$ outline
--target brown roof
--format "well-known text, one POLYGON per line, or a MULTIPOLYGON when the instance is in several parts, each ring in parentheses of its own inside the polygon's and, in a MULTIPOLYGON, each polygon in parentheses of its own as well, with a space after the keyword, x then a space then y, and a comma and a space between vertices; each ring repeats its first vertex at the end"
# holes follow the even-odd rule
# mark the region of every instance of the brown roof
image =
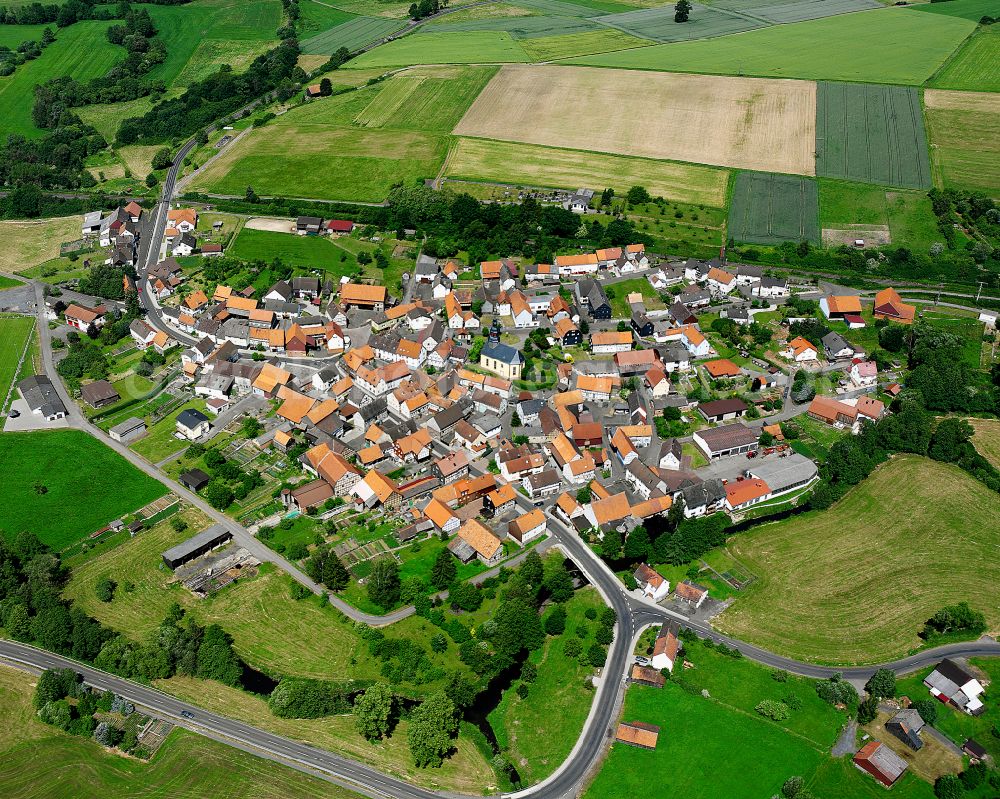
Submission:
POLYGON ((545 522, 545 515, 540 509, 536 508, 520 516, 509 523, 508 532, 518 540, 522 540, 524 534, 534 529, 545 522))
POLYGON ((831 295, 826 298, 828 307, 831 314, 860 314, 862 310, 859 296, 853 295, 831 295))
POLYGON ((88 324, 93 322, 103 315, 97 311, 74 303, 68 306, 64 313, 65 316, 76 319, 88 324))
POLYGON ((656 748, 659 730, 659 726, 633 721, 619 724, 616 735, 617 741, 650 749, 656 748))
POLYGON ((591 508, 595 518, 599 526, 608 523, 621 520, 628 516, 630 512, 630 505, 626 494, 622 492, 605 499, 596 501, 591 503, 591 508))
POLYGON ((631 344, 633 340, 633 334, 629 331, 607 331, 605 332, 599 332, 591 334, 591 342, 592 346, 605 345, 610 345, 631 344))
POLYGON ((642 666, 635 662, 631 667, 630 679, 635 682, 639 682, 651 684, 657 687, 662 687, 666 682, 665 678, 658 670, 651 667, 642 666))
POLYGON ((654 644, 654 656, 663 654, 674 661, 680 648, 680 641, 673 626, 664 623, 661 628, 657 638, 654 644))
POLYGON ((874 304, 874 315, 879 316, 886 316, 905 324, 912 323, 916 311, 915 306, 903 302, 899 294, 894 288, 889 287, 878 292, 875 297, 874 304))
POLYGON ((770 493, 770 488, 766 482, 758 478, 754 478, 735 482, 731 482, 726 485, 726 494, 728 503, 735 508, 749 501, 765 496, 770 493))
POLYGON ((730 360, 726 359, 719 359, 704 363, 703 365, 709 375, 715 378, 737 376, 741 374, 740 368, 730 360))
POLYGON ((675 587, 675 591, 676 595, 689 601, 697 602, 700 598, 708 593, 708 589, 685 580, 678 583, 675 587))
POLYGON ((340 298, 342 303, 370 303, 385 302, 386 298, 387 290, 385 286, 381 286, 352 283, 345 283, 340 288, 340 298))
POLYGON ((463 523, 457 532, 457 536, 474 548, 478 554, 487 559, 492 558, 501 547, 501 540, 490 530, 474 519, 470 519, 463 523))
POLYGON ((808 413, 830 423, 840 421, 846 423, 853 423, 857 416, 857 409, 840 401, 817 394, 812 401, 808 409, 808 413))

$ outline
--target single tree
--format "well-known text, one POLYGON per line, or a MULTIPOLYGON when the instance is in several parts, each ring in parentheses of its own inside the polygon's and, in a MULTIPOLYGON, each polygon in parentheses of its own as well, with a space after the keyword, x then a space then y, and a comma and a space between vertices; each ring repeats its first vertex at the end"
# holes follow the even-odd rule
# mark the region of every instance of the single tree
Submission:
POLYGON ((335 592, 345 589, 350 582, 350 574, 337 555, 332 550, 327 553, 322 566, 322 583, 335 592))
POLYGON ((865 690, 873 697, 877 699, 891 698, 895 696, 896 688, 895 674, 890 669, 880 668, 868 679, 865 685, 865 690))
POLYGON ((410 750, 416 767, 440 766, 445 755, 451 750, 453 738, 459 729, 455 705, 445 692, 441 691, 432 694, 411 713, 407 735, 410 750))
POLYGON ((692 6, 689 0, 679 0, 675 6, 675 16, 674 14, 675 23, 682 23, 688 21, 692 6))
POLYGON ((387 736, 390 730, 395 701, 391 688, 386 683, 376 682, 356 698, 354 705, 355 725, 361 735, 370 742, 374 742, 387 736))
POLYGON ((374 603, 385 609, 392 608, 399 601, 401 586, 398 563, 392 558, 380 558, 374 562, 371 573, 367 579, 367 596, 374 603))
POLYGON ((320 95, 326 97, 330 96, 332 93, 332 86, 331 82, 329 78, 323 78, 320 83, 320 95))
POLYGON ((870 696, 858 705, 857 714, 857 720, 859 724, 864 725, 868 724, 876 719, 878 712, 878 700, 875 696, 870 696))
POLYGON ((444 548, 439 553, 432 567, 431 578, 431 582, 434 587, 440 590, 444 589, 451 585, 456 579, 457 575, 457 568, 454 557, 448 549, 444 548))
POLYGON ((96 596, 101 601, 106 603, 112 601, 114 597, 114 593, 117 586, 114 580, 108 577, 104 577, 97 581, 95 589, 96 596))

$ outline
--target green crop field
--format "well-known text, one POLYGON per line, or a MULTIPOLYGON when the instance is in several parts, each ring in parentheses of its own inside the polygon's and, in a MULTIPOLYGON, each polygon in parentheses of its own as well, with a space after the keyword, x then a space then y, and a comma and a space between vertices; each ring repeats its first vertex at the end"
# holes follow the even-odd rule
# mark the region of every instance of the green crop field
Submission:
POLYGON ((194 177, 192 189, 242 195, 250 184, 258 194, 382 202, 393 184, 435 177, 446 157, 449 133, 496 70, 492 67, 444 67, 414 70, 351 93, 315 101, 287 113, 261 129, 255 130, 194 177), (316 169, 317 158, 323 161, 323 169, 316 169))
MULTIPOLYGON (((893 190, 870 184, 851 183, 823 178, 817 181, 819 185, 820 224, 826 241, 826 231, 850 231, 852 226, 867 226, 871 229, 888 227, 892 243, 901 243, 917 251, 924 251, 941 238, 928 196, 924 191, 893 190)), ((844 235, 838 243, 843 243, 844 239, 859 237, 844 235)))
POLYGON ((460 138, 449 159, 446 174, 450 177, 534 186, 571 189, 584 185, 610 187, 622 193, 635 185, 643 185, 652 195, 685 202, 720 207, 724 205, 729 172, 723 169, 634 157, 479 139, 460 138))
POLYGON ((822 82, 817 85, 816 130, 817 175, 857 181, 879 183, 910 188, 929 188, 931 183, 927 143, 918 90, 906 87, 822 82))
MULTIPOLYGON (((775 24, 783 24, 799 22, 847 13, 883 7, 874 0, 801 0, 772 4, 765 0, 757 0, 756 4, 745 10, 751 15, 775 24)), ((717 3, 711 3, 717 7, 722 7, 717 3)))
POLYGON ((324 2, 316 2, 316 0, 304 0, 299 3, 301 28, 299 33, 300 39, 310 38, 313 36, 356 18, 355 15, 329 5, 324 2))
POLYGON ((927 90, 925 94, 925 109, 935 175, 935 184, 948 188, 963 188, 983 191, 993 196, 1000 194, 1000 95, 979 93, 927 90))
POLYGON ((892 659, 921 645, 917 635, 924 621, 940 607, 961 598, 985 614, 991 630, 998 629, 1000 618, 994 598, 1000 567, 994 555, 1000 539, 1000 510, 991 491, 955 467, 908 455, 883 465, 831 509, 764 526, 730 541, 730 550, 760 578, 716 623, 724 632, 799 659, 840 664, 867 663, 892 659), (858 597, 864 597, 865 622, 858 624, 858 597), (905 574, 906 581, 892 577, 905 574))
POLYGON ((1000 92, 1000 31, 994 25, 977 30, 962 46, 940 71, 931 78, 928 85, 938 88, 985 92, 1000 92))
POLYGON ((532 61, 545 61, 573 57, 590 53, 596 53, 648 46, 651 42, 621 31, 611 29, 538 38, 529 38, 521 41, 521 47, 532 61))
POLYGON ((142 97, 134 100, 116 103, 85 106, 74 110, 85 123, 94 126, 108 142, 113 140, 123 119, 144 115, 153 106, 153 100, 149 97, 142 97))
POLYGON ((0 404, 4 403, 9 389, 16 377, 18 364, 26 344, 34 329, 35 321, 34 317, 19 317, 5 316, 0 318, 0 404))
POLYGON ((914 5, 913 9, 928 13, 958 17, 977 22, 985 15, 995 16, 998 10, 995 0, 947 0, 949 2, 921 4, 914 5))
MULTIPOLYGON (((428 26, 428 31, 439 32, 506 31, 514 38, 520 40, 607 30, 587 18, 556 16, 517 16, 461 21, 453 21, 453 15, 447 15, 438 22, 428 26)), ((492 6, 481 6, 486 9, 492 6)))
POLYGON ((58 30, 56 41, 44 50, 41 56, 18 67, 12 76, 0 78, 0 105, 3 109, 0 119, 0 140, 12 133, 30 136, 40 135, 40 131, 33 124, 31 115, 35 85, 53 78, 69 75, 83 81, 102 75, 116 63, 124 58, 125 49, 108 43, 105 32, 109 22, 86 21, 58 30))
POLYGON ((596 21, 632 34, 661 42, 673 42, 721 36, 748 31, 768 25, 765 21, 731 12, 717 10, 694 2, 689 22, 681 25, 674 22, 674 7, 669 5, 601 17, 596 21))
POLYGON ((681 42, 619 53, 590 56, 574 59, 572 63, 626 68, 714 74, 796 78, 918 85, 924 83, 944 62, 975 27, 975 23, 959 18, 921 14, 902 8, 886 8, 773 27, 703 41, 681 42))
POLYGON ((513 63, 526 62, 530 60, 518 43, 505 31, 473 31, 475 32, 419 33, 401 38, 363 54, 350 63, 353 67, 386 67, 428 64, 513 63))
POLYGON ((284 766, 249 754, 182 729, 175 729, 149 763, 109 752, 95 742, 68 734, 38 720, 32 702, 36 677, 4 666, 0 672, 0 796, 58 799, 72 795, 75 799, 100 799, 141 795, 149 799, 201 799, 206 796, 227 797, 244 796, 256 799, 350 799, 357 794, 284 766))
MULTIPOLYGON (((196 0, 188 5, 152 6, 150 11, 167 50, 167 59, 149 74, 150 79, 161 79, 169 86, 176 82, 192 59, 196 59, 187 76, 203 77, 211 71, 212 63, 206 59, 212 52, 201 47, 206 40, 239 41, 246 45, 243 50, 231 49, 233 53, 260 52, 267 48, 251 42, 276 42, 275 32, 281 23, 280 2, 273 0, 249 3, 232 0, 196 0)), ((226 61, 213 64, 216 68, 226 61)))
POLYGON ((251 41, 239 40, 205 39, 200 42, 173 82, 175 87, 184 87, 201 80, 218 71, 222 64, 229 65, 235 73, 245 72, 254 59, 273 48, 277 42, 269 40, 251 41))
POLYGON ((772 244, 784 241, 807 241, 819 244, 818 209, 818 195, 816 181, 809 178, 768 173, 740 172, 737 176, 730 207, 728 235, 738 241, 765 244, 772 244))
POLYGON ((366 17, 356 17, 302 41, 301 44, 302 52, 309 54, 320 54, 331 55, 342 47, 354 51, 401 30, 406 24, 400 20, 366 17))
POLYGON ((0 529, 9 536, 28 529, 56 550, 61 549, 98 530, 122 515, 136 510, 168 492, 162 484, 141 472, 112 450, 86 433, 73 430, 54 430, 25 433, 8 433, 0 436, 0 462, 5 464, 6 475, 0 486, 0 529))

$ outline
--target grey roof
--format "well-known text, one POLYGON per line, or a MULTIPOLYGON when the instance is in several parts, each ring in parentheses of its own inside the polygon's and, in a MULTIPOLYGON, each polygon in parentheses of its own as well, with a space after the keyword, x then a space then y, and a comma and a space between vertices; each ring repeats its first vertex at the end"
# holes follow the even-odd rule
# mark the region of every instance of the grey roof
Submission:
POLYGON ((722 451, 755 443, 758 439, 759 433, 742 424, 737 423, 699 431, 695 434, 704 441, 711 451, 715 452, 722 451))
POLYGON ((683 456, 682 443, 676 438, 671 438, 662 442, 659 452, 659 460, 661 460, 669 454, 672 454, 680 462, 683 456))
POLYGON ((822 344, 827 353, 833 353, 838 352, 844 349, 850 349, 852 353, 855 351, 854 347, 845 339, 839 334, 835 332, 831 332, 822 338, 822 344))
POLYGON ((185 541, 163 552, 162 557, 167 560, 174 561, 182 559, 202 547, 213 543, 231 535, 221 524, 215 524, 185 541))
POLYGON ((678 363, 690 361, 690 354, 683 344, 677 341, 673 341, 658 347, 656 349, 664 363, 678 363))
POLYGON ((739 264, 737 265, 736 274, 739 276, 758 278, 762 277, 763 271, 763 267, 755 265, 739 264))
POLYGON ((180 425, 189 429, 194 429, 201 423, 209 421, 209 417, 197 410, 188 408, 181 412, 176 418, 176 422, 180 425))
POLYGON ((53 416, 61 413, 65 415, 67 411, 54 386, 49 378, 44 375, 37 375, 23 379, 18 385, 18 389, 33 412, 39 412, 46 417, 53 416))
POLYGON ((703 505, 710 506, 722 500, 726 496, 725 488, 719 478, 712 478, 696 484, 682 488, 681 492, 684 497, 686 507, 699 507, 703 505))
POLYGON ((960 687, 977 678, 951 659, 943 659, 932 673, 923 682, 930 687, 934 688, 960 705, 967 703, 967 699, 961 692, 960 687))
POLYGON ((672 304, 668 310, 668 313, 675 322, 682 324, 691 317, 696 315, 680 301, 677 301, 672 304))
POLYGON ((537 415, 539 412, 546 404, 545 400, 533 398, 527 400, 523 400, 518 403, 518 413, 523 416, 528 415, 537 415))
POLYGON ((869 762, 876 766, 879 771, 891 781, 895 781, 907 768, 907 763, 888 746, 883 743, 879 745, 869 757, 869 762))
POLYGON ((527 479, 532 488, 536 490, 556 484, 561 482, 558 472, 554 469, 549 468, 534 474, 528 475, 527 479))
POLYGON ((773 492, 779 492, 790 486, 803 482, 810 479, 817 474, 818 470, 816 464, 808 458, 798 453, 791 452, 784 458, 759 459, 746 468, 754 477, 764 480, 773 492))
POLYGON ((518 364, 523 363, 523 357, 520 351, 508 345, 500 343, 488 343, 482 348, 481 355, 495 359, 503 363, 510 364, 518 364))
POLYGON ((111 400, 116 400, 120 398, 120 394, 108 380, 99 380, 92 383, 81 386, 81 394, 83 398, 87 403, 92 405, 101 402, 111 400))
POLYGON ((109 429, 109 432, 121 436, 125 435, 141 427, 145 428, 145 421, 137 417, 131 417, 109 429))
POLYGON ((206 337, 198 340, 194 346, 192 347, 204 356, 207 356, 214 350, 215 346, 214 342, 206 337))
POLYGON ((782 288, 786 287, 786 280, 782 278, 778 278, 762 277, 760 284, 762 288, 782 288))

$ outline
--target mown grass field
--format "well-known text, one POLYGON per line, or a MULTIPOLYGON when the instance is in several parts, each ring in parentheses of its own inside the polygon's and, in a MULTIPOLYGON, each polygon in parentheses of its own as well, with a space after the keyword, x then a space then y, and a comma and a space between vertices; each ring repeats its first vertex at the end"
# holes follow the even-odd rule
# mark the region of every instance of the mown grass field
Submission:
POLYGON ((37 720, 32 702, 35 677, 5 666, 0 668, 0 796, 40 799, 62 799, 68 795, 80 799, 142 796, 151 799, 201 799, 206 796, 227 797, 243 796, 258 799, 348 799, 357 795, 324 781, 181 729, 175 729, 149 763, 111 753, 93 741, 70 735, 37 720))
POLYGON ((784 241, 819 243, 818 210, 818 193, 816 181, 805 177, 753 172, 740 172, 737 176, 731 201, 727 234, 738 241, 753 243, 772 244, 784 241))
POLYGON ((652 196, 660 196, 688 203, 702 203, 717 207, 724 206, 728 176, 728 170, 665 161, 482 139, 459 138, 448 160, 446 175, 451 177, 568 189, 592 185, 612 188, 622 194, 635 185, 645 186, 652 196))
POLYGON ((975 23, 960 18, 923 15, 906 9, 886 8, 773 27, 707 40, 659 45, 639 50, 573 59, 572 63, 624 68, 731 75, 743 75, 919 85, 932 75, 975 27, 975 23))
POLYGON ((927 140, 922 117, 919 92, 915 88, 822 82, 817 85, 816 156, 816 174, 820 176, 914 188, 929 188, 931 184, 927 140))
MULTIPOLYGON (((469 9, 468 11, 448 15, 428 25, 426 30, 434 32, 469 31, 506 31, 514 38, 521 41, 537 38, 554 37, 602 30, 602 26, 588 19, 579 17, 539 15, 514 15, 486 18, 479 17, 459 20, 459 16, 478 11, 504 8, 496 3, 469 9)), ((519 9, 530 14, 536 13, 529 9, 519 9)))
POLYGON ((996 11, 996 4, 991 0, 949 0, 946 5, 936 4, 921 4, 913 6, 914 10, 941 15, 958 17, 977 22, 984 16, 996 11))
MULTIPOLYGON (((0 24, 0 47, 5 47, 15 50, 22 42, 29 41, 39 41, 46 26, 45 24, 35 25, 14 25, 0 24)), ((55 32, 55 24, 49 26, 55 32)))
POLYGON ((531 60, 518 43, 506 31, 476 31, 472 32, 435 32, 419 33, 396 40, 367 52, 350 63, 360 68, 436 64, 454 64, 526 62, 531 60))
POLYGON ((301 46, 303 53, 331 55, 342 47, 354 51, 402 29, 406 25, 401 20, 367 17, 355 17, 303 40, 301 46))
MULTIPOLYGON (((784 24, 804 21, 859 11, 880 8, 880 4, 874 0, 833 0, 829 3, 825 0, 790 0, 773 4, 767 0, 750 0, 750 6, 744 10, 751 12, 753 16, 759 17, 775 24, 784 24)), ((735 4, 711 2, 714 7, 731 6, 735 4)))
POLYGON ((34 98, 34 86, 56 77, 71 75, 81 81, 100 76, 125 56, 125 49, 109 43, 106 37, 107 22, 85 21, 59 30, 55 42, 45 49, 40 57, 18 67, 12 76, 0 78, 0 107, 4 108, 0 120, 0 139, 12 133, 35 137, 41 133, 33 124, 31 114, 34 98))
POLYGON ((5 244, 0 250, 0 270, 8 272, 22 272, 58 256, 61 243, 80 238, 81 216, 69 216, 36 220, 0 221, 0 239, 5 244))
POLYGON ((993 26, 987 26, 976 31, 933 78, 927 84, 936 88, 988 92, 1000 92, 1000 32, 993 26))
POLYGON ((200 42, 174 81, 173 86, 184 87, 201 80, 217 72, 222 65, 229 65, 235 73, 245 72, 255 58, 273 48, 276 42, 268 40, 258 41, 234 40, 206 39, 200 42))
POLYGON ((436 67, 411 71, 350 93, 313 102, 285 114, 263 128, 252 131, 192 179, 192 190, 242 195, 250 184, 258 194, 381 202, 395 183, 435 177, 444 161, 449 143, 446 136, 494 72, 492 67, 436 67))
POLYGON ((565 760, 580 734, 594 698, 594 692, 583 684, 594 669, 564 654, 563 647, 570 636, 576 637, 576 630, 583 626, 588 632, 582 641, 585 652, 594 641, 597 623, 586 619, 585 612, 589 607, 599 611, 605 604, 595 589, 587 588, 578 592, 565 606, 567 617, 566 631, 561 637, 548 638, 542 649, 534 651, 528 659, 537 667, 538 678, 529 685, 529 695, 522 699, 512 690, 508 691, 490 717, 490 723, 498 737, 501 748, 505 750, 521 776, 523 785, 535 784, 548 776, 565 760))
POLYGON ((10 537, 28 529, 54 549, 59 550, 94 532, 122 515, 136 510, 168 492, 164 486, 141 472, 112 450, 85 433, 73 430, 54 430, 25 433, 10 433, 0 436, 0 462, 5 464, 6 479, 0 483, 0 529, 10 537))
POLYGON ((300 26, 299 39, 306 39, 356 18, 355 15, 315 0, 305 0, 299 4, 300 14, 300 26))
POLYGON ((985 486, 954 467, 917 457, 899 457, 882 466, 831 509, 764 526, 730 541, 731 552, 760 577, 716 623, 727 633, 799 659, 847 665, 889 660, 921 646, 917 635, 925 620, 942 606, 962 599, 986 614, 989 627, 996 631, 1000 618, 994 596, 1000 569, 995 556, 1000 528, 1000 513, 994 495, 985 486), (859 623, 859 607, 863 607, 864 624, 859 623))
POLYGON ((973 437, 973 443, 978 452, 995 466, 1000 467, 1000 420, 988 419, 968 419, 969 423, 973 426, 975 433, 973 437))
POLYGON ((819 188, 820 225, 823 231, 837 230, 846 231, 852 226, 864 226, 888 228, 892 243, 901 242, 915 250, 925 250, 940 237, 929 199, 924 191, 896 190, 880 186, 821 178, 817 180, 819 188))
POLYGON ((949 188, 964 188, 984 191, 992 196, 1000 192, 1000 94, 925 90, 925 110, 932 149, 932 162, 936 184, 949 188))

